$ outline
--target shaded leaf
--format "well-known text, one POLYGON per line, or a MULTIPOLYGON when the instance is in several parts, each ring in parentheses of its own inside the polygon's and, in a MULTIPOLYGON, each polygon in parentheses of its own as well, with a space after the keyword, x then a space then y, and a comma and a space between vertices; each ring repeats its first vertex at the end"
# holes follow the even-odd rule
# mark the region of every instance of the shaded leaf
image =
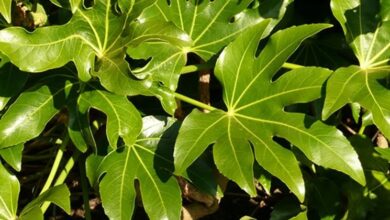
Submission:
POLYGON ((20 219, 25 219, 25 220, 33 218, 36 219, 38 218, 43 219, 43 214, 41 210, 40 211, 40 207, 44 202, 49 201, 55 204, 65 211, 65 212, 69 214, 71 213, 70 200, 70 192, 66 185, 64 183, 63 185, 55 186, 50 188, 45 192, 33 200, 24 207, 20 214, 20 219))
POLYGON ((0 13, 5 19, 8 23, 11 23, 11 12, 12 0, 2 0, 0 3, 0 13))
POLYGON ((226 112, 218 110, 205 114, 195 110, 185 120, 179 134, 174 153, 176 173, 181 173, 204 151, 209 144, 214 143, 218 146, 220 142, 226 145, 221 151, 214 149, 214 158, 223 157, 215 154, 229 154, 230 164, 216 160, 216 165, 224 175, 236 182, 251 195, 255 195, 252 167, 248 168, 253 163, 253 159, 247 155, 253 145, 256 161, 269 172, 283 181, 302 202, 305 192, 303 179, 296 159, 291 151, 274 142, 273 137, 281 137, 286 139, 296 146, 312 161, 317 164, 344 172, 360 183, 365 183, 362 167, 355 151, 340 131, 313 119, 309 116, 299 113, 291 113, 283 111, 283 107, 296 103, 302 103, 311 101, 320 97, 322 85, 331 73, 329 70, 321 68, 300 68, 286 73, 277 79, 272 81, 275 74, 303 40, 328 27, 326 24, 306 25, 291 28, 278 32, 272 36, 258 57, 255 56, 259 42, 266 33, 268 22, 263 22, 246 31, 224 50, 218 59, 214 73, 223 85, 223 98, 227 108, 226 112), (233 162, 236 166, 236 171, 231 169, 233 162))
POLYGON ((39 135, 42 131, 47 123, 66 103, 67 97, 72 95, 75 91, 75 85, 72 83, 70 78, 64 78, 57 75, 58 77, 50 78, 38 84, 34 87, 22 93, 14 103, 9 108, 0 120, 0 148, 4 148, 25 142, 39 135))
POLYGON ((82 5, 79 5, 83 3, 83 0, 50 0, 53 4, 57 5, 57 6, 69 9, 71 9, 72 13, 75 13, 78 8, 83 6, 82 5))
POLYGON ((105 113, 107 117, 106 134, 111 148, 116 149, 117 147, 118 140, 121 136, 127 145, 132 145, 135 141, 137 137, 142 126, 141 118, 139 113, 135 107, 129 101, 126 96, 116 95, 100 89, 93 87, 92 86, 93 90, 83 92, 80 96, 78 102, 80 113, 86 115, 90 108, 94 108, 105 113))
POLYGON ((300 204, 298 200, 295 197, 291 196, 287 196, 284 198, 276 204, 274 209, 271 214, 270 220, 279 220, 290 219, 301 212, 300 204))
POLYGON ((0 219, 15 219, 18 205, 18 198, 20 189, 20 185, 18 180, 15 176, 10 174, 4 167, 0 162, 0 177, 1 181, 0 188, 0 219))
POLYGON ((0 156, 14 169, 19 172, 20 170, 21 172, 22 158, 22 152, 24 148, 24 143, 22 143, 15 146, 6 148, 0 149, 0 156))
POLYGON ((27 74, 20 71, 14 66, 12 64, 8 63, 1 67, 0 70, 0 110, 3 110, 4 108, 12 97, 18 94, 25 84, 27 80, 28 76, 27 74))
POLYGON ((380 153, 381 156, 385 159, 390 162, 390 149, 383 149, 378 147, 374 149, 376 150, 376 151, 380 153))
MULTIPOLYGON (((143 128, 135 144, 131 146, 125 146, 107 155, 97 168, 97 174, 101 175, 105 173, 99 185, 104 208, 107 215, 112 219, 131 219, 135 207, 136 189, 138 185, 140 191, 144 207, 150 219, 179 219, 181 207, 181 192, 176 180, 172 178, 173 166, 172 158, 173 144, 178 129, 171 119, 156 118, 151 116, 143 118, 143 128)), ((96 178, 98 175, 91 175, 96 178)))

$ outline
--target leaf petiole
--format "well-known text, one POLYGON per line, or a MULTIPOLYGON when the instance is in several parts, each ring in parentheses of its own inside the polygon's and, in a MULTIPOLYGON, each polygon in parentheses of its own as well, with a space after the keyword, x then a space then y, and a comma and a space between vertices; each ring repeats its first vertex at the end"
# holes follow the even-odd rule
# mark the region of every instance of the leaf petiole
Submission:
POLYGON ((176 98, 185 102, 193 105, 200 108, 211 111, 217 110, 217 108, 213 107, 196 100, 191 98, 178 93, 174 93, 174 95, 176 98))

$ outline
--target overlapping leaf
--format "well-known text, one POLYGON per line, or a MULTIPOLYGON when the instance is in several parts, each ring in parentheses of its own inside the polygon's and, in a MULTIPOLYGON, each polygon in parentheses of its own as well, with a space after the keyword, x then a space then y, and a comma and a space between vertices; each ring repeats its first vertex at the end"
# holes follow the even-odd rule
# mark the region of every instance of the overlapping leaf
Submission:
POLYGON ((145 22, 157 20, 165 20, 173 23, 187 34, 181 34, 180 38, 185 39, 191 39, 191 44, 185 45, 181 45, 165 43, 147 43, 135 48, 130 47, 127 52, 132 57, 136 59, 145 59, 152 58, 145 67, 134 71, 139 74, 150 74, 157 80, 162 82, 170 91, 175 91, 176 89, 180 71, 185 64, 187 59, 187 54, 191 52, 197 54, 204 60, 208 60, 218 53, 221 49, 234 39, 237 35, 247 28, 263 20, 268 18, 272 19, 272 24, 268 26, 268 32, 273 28, 282 17, 290 0, 279 0, 271 2, 264 1, 242 0, 212 1, 208 0, 202 1, 196 0, 186 1, 176 0, 172 1, 158 0, 155 4, 144 11, 138 18, 139 21, 145 22))
POLYGON ((390 22, 388 18, 390 14, 389 10, 386 10, 386 3, 378 1, 356 0, 348 1, 332 0, 332 9, 333 13, 342 26, 347 39, 355 53, 359 61, 360 66, 351 66, 347 68, 342 68, 336 71, 329 80, 327 84, 325 105, 323 111, 323 117, 326 118, 347 103, 356 102, 372 112, 374 122, 384 134, 388 138, 390 138, 390 105, 388 101, 390 97, 388 78, 390 77, 388 62, 390 57, 390 22))
MULTIPOLYGON (((99 185, 105 212, 111 219, 131 219, 135 205, 136 193, 136 188, 138 188, 141 195, 143 204, 150 219, 180 219, 181 199, 180 190, 175 179, 170 177, 173 171, 172 155, 173 141, 176 136, 177 128, 173 121, 154 117, 147 117, 143 119, 143 128, 135 144, 131 146, 125 146, 106 156, 99 164, 96 170, 90 170, 89 176, 96 179, 89 179, 93 183, 97 181, 100 175, 106 173, 99 185)), ((88 162, 93 161, 95 156, 88 158, 88 162)))
POLYGON ((55 77, 48 78, 42 82, 38 82, 36 86, 22 93, 14 103, 9 108, 0 120, 0 148, 4 148, 16 145, 16 144, 23 143, 39 135, 43 130, 48 121, 65 105, 69 96, 73 96, 76 91, 76 86, 69 77, 62 77, 59 75, 55 75, 55 77))
POLYGON ((258 57, 255 56, 259 42, 266 33, 268 22, 263 22, 246 31, 223 51, 216 64, 215 73, 224 87, 223 98, 227 108, 226 112, 218 110, 205 114, 195 110, 185 120, 179 134, 175 149, 175 166, 178 173, 183 172, 206 148, 209 144, 214 143, 214 154, 216 165, 222 173, 236 182, 250 194, 255 195, 253 183, 253 157, 251 147, 253 146, 255 160, 269 172, 279 178, 303 201, 305 189, 298 163, 292 152, 276 143, 272 137, 279 137, 287 139, 290 143, 296 146, 314 163, 346 173, 363 185, 365 181, 362 169, 356 153, 340 131, 313 119, 309 116, 298 113, 290 113, 283 111, 284 106, 311 101, 320 97, 322 85, 331 73, 329 70, 321 68, 301 68, 286 73, 273 82, 273 78, 282 65, 301 43, 305 39, 328 27, 326 24, 306 25, 291 28, 278 32, 272 36, 258 57))
MULTIPOLYGON (((168 95, 155 83, 150 79, 140 80, 131 74, 128 64, 125 58, 125 45, 139 43, 139 39, 145 40, 156 40, 156 31, 148 29, 151 25, 138 22, 130 27, 130 22, 147 6, 153 4, 154 0, 132 1, 96 0, 92 8, 84 9, 81 3, 74 10, 73 16, 69 22, 60 26, 50 26, 36 29, 32 34, 19 27, 11 27, 0 31, 0 51, 7 55, 13 63, 23 70, 29 72, 39 72, 63 66, 69 62, 75 62, 80 80, 87 81, 93 75, 99 77, 103 86, 116 93, 128 95, 140 94, 149 95, 154 95, 162 99, 168 95), (145 31, 129 31, 129 28, 137 28, 145 31)), ((173 112, 175 103, 171 101, 164 104, 168 112, 173 112)))
POLYGON ((103 90, 101 90, 95 87, 92 87, 92 90, 83 92, 80 96, 78 101, 79 113, 82 115, 86 115, 90 108, 94 108, 105 113, 107 117, 106 133, 111 148, 116 149, 118 140, 120 137, 124 140, 127 145, 132 145, 137 137, 141 128, 142 124, 140 115, 136 108, 130 103, 126 96, 116 95, 103 90))

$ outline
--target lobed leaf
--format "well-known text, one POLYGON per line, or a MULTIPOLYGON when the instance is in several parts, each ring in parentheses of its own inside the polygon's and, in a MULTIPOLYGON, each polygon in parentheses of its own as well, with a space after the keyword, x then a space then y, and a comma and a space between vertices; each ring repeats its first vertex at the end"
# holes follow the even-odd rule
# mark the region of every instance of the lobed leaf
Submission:
POLYGON ((325 24, 304 25, 290 28, 278 32, 273 35, 257 57, 255 57, 259 42, 267 33, 268 21, 259 24, 247 30, 225 49, 218 59, 214 73, 223 85, 223 98, 228 111, 214 111, 209 114, 201 113, 197 111, 192 112, 185 120, 179 134, 174 152, 176 172, 181 173, 204 151, 209 144, 214 143, 214 157, 218 168, 224 175, 238 183, 241 187, 251 194, 255 193, 252 178, 253 157, 248 155, 252 146, 254 150, 254 155, 257 162, 273 175, 282 180, 298 197, 302 201, 305 193, 304 182, 299 167, 298 162, 291 151, 281 146, 272 139, 276 137, 284 138, 297 147, 312 161, 316 164, 338 170, 347 174, 363 185, 365 180, 362 168, 355 151, 340 131, 313 119, 308 115, 287 112, 282 109, 287 106, 297 103, 302 103, 312 101, 320 97, 323 84, 332 72, 326 69, 311 67, 301 68, 287 72, 278 78, 273 78, 282 65, 297 48, 303 40, 330 26, 325 24), (222 160, 223 155, 228 158, 222 160), (225 162, 230 159, 230 163, 225 162))
POLYGON ((141 118, 139 113, 135 107, 130 103, 126 96, 116 95, 103 90, 101 90, 95 87, 92 87, 92 90, 83 92, 80 96, 78 102, 79 111, 84 115, 86 115, 90 108, 94 108, 105 113, 107 116, 107 121, 106 132, 109 143, 111 148, 116 149, 119 137, 123 138, 123 139, 127 145, 133 145, 138 135, 142 125, 141 118))
POLYGON ((143 118, 143 128, 137 140, 134 145, 125 146, 109 154, 101 161, 88 158, 88 161, 98 164, 96 172, 92 172, 91 176, 94 183, 98 177, 105 173, 99 185, 104 208, 107 215, 112 219, 131 219, 135 206, 136 190, 139 186, 139 189, 145 209, 150 219, 179 219, 181 207, 181 192, 175 179, 171 177, 173 168, 172 155, 173 140, 176 138, 177 127, 172 120, 157 118, 151 116, 143 118))

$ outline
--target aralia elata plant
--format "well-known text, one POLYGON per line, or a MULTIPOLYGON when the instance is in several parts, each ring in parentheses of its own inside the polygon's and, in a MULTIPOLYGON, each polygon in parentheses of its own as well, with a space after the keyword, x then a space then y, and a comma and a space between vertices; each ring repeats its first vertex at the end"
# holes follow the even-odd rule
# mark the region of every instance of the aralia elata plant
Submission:
POLYGON ((219 179, 229 179, 256 201, 274 198, 274 192, 281 191, 284 197, 266 205, 271 219, 290 218, 338 218, 357 219, 390 217, 382 205, 390 198, 388 175, 390 124, 390 34, 390 6, 386 1, 374 0, 328 1, 327 23, 295 21, 303 0, 202 0, 52 0, 48 1, 4 0, 0 3, 1 22, 0 39, 0 219, 43 219, 51 203, 71 215, 70 191, 65 181, 70 178, 79 183, 84 206, 83 217, 92 219, 88 198, 93 194, 101 198, 104 213, 111 219, 131 219, 138 206, 142 206, 150 219, 189 219, 204 216, 183 203, 183 197, 193 203, 200 202, 207 209, 218 204, 218 191, 227 191, 219 179), (212 100, 197 100, 196 92, 206 93, 212 100), (209 80, 198 82, 196 72, 202 72, 209 80), (308 50, 315 61, 306 60, 308 50), (198 83, 208 84, 198 91, 198 83), (203 198, 211 198, 209 205, 203 198), (188 193, 188 187, 197 191, 188 193))

